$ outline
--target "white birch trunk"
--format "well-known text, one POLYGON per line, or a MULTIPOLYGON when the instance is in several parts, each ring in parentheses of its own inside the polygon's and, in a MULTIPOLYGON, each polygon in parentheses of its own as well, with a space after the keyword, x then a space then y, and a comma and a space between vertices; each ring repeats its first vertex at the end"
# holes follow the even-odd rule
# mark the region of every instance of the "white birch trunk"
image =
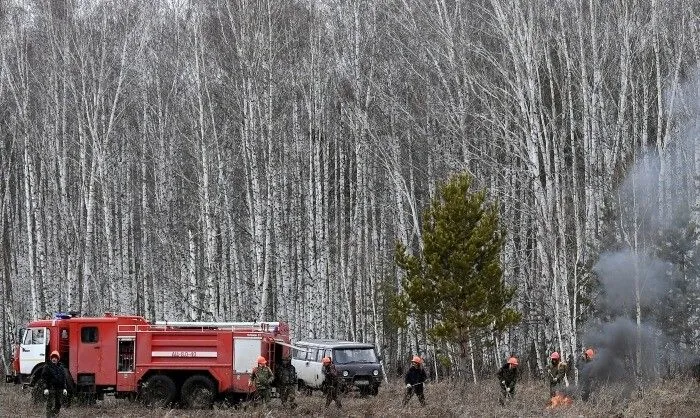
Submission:
POLYGON ((188 227, 188 251, 184 270, 187 286, 189 298, 188 302, 190 307, 189 312, 189 319, 193 321, 201 320, 198 282, 196 272, 196 246, 194 233, 192 229, 188 227))

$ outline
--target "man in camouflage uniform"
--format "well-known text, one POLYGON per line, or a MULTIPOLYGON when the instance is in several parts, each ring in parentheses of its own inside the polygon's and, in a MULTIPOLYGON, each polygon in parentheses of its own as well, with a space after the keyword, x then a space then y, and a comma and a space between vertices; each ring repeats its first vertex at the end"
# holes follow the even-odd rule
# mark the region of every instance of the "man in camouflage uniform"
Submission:
POLYGON ((591 364, 593 360, 595 354, 593 349, 589 347, 583 354, 579 367, 581 391, 581 398, 583 401, 587 401, 589 397, 591 390, 591 375, 592 371, 591 368, 591 364))
POLYGON ((406 389, 402 404, 403 406, 407 405, 414 393, 415 393, 421 405, 425 406, 426 404, 424 396, 424 384, 427 380, 427 374, 425 370, 422 366, 423 362, 422 358, 418 356, 413 356, 410 367, 404 377, 404 382, 406 385, 406 389))
POLYGON ((275 380, 277 383, 280 394, 280 398, 283 405, 286 405, 289 400, 291 408, 298 406, 295 402, 295 390, 297 383, 297 377, 295 367, 291 364, 291 360, 289 356, 282 357, 281 365, 277 367, 275 380))
POLYGON ((59 363, 60 359, 60 355, 58 351, 53 351, 50 355, 50 362, 45 365, 41 371, 41 376, 46 385, 43 392, 46 399, 46 414, 47 418, 57 417, 60 412, 62 400, 62 395, 67 397, 67 391, 66 387, 67 377, 64 371, 63 366, 59 363))
POLYGON ((339 399, 340 382, 337 370, 331 359, 328 357, 324 357, 322 361, 323 362, 322 373, 324 377, 324 383, 326 387, 326 408, 330 405, 331 401, 335 401, 336 407, 341 408, 341 403, 339 399))
POLYGON ((499 370, 497 373, 498 378, 500 382, 501 394, 499 401, 501 405, 505 405, 505 399, 512 399, 515 395, 515 391, 516 381, 518 377, 518 359, 512 355, 508 360, 499 370))
POLYGON ((557 352, 553 352, 550 357, 551 361, 551 364, 548 369, 548 373, 550 390, 550 397, 556 396, 557 391, 562 389, 564 387, 567 368, 566 362, 560 362, 560 354, 557 352))
POLYGON ((257 367, 254 368, 250 377, 249 386, 255 385, 256 391, 256 400, 261 400, 266 405, 270 402, 271 396, 271 385, 274 380, 274 376, 272 370, 267 365, 267 361, 264 356, 259 356, 257 360, 257 367))

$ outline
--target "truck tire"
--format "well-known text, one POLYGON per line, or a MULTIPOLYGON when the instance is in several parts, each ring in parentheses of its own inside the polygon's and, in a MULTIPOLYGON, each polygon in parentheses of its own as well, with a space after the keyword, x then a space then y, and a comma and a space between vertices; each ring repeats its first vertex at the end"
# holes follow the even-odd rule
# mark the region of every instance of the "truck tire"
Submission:
POLYGON ((161 408, 166 407, 173 403, 177 394, 177 388, 173 380, 169 377, 165 375, 153 375, 142 384, 141 393, 142 402, 149 407, 161 408))
POLYGON ((215 384, 209 377, 202 375, 195 375, 186 379, 181 388, 181 397, 186 407, 193 409, 211 409, 213 404, 216 393, 215 384))

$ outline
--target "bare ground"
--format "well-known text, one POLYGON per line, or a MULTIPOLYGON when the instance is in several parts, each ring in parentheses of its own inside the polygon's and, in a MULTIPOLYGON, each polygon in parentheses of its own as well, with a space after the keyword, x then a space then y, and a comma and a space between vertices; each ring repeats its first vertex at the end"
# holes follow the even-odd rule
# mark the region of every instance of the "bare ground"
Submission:
MULTIPOLYGON (((319 392, 310 397, 297 394, 298 409, 292 410, 281 407, 279 399, 273 399, 271 407, 267 409, 249 407, 244 409, 216 408, 212 411, 166 410, 153 410, 125 400, 117 400, 109 396, 94 406, 71 407, 63 410, 61 417, 222 417, 226 416, 273 417, 301 416, 324 417, 397 417, 409 415, 415 417, 562 417, 700 417, 700 399, 698 395, 698 384, 691 380, 678 380, 657 383, 645 391, 640 399, 636 393, 629 399, 623 399, 619 387, 598 388, 587 403, 575 400, 573 406, 547 410, 548 388, 541 382, 524 382, 518 385, 517 397, 504 407, 498 404, 499 389, 496 381, 484 381, 477 385, 459 385, 448 383, 429 384, 426 388, 427 407, 420 407, 415 396, 406 408, 400 405, 404 387, 399 383, 383 386, 378 397, 362 398, 350 394, 342 398, 344 408, 337 410, 334 406, 324 408, 324 399, 319 392)), ((33 405, 28 392, 23 392, 19 386, 0 384, 0 417, 40 417, 43 413, 43 405, 33 405)))

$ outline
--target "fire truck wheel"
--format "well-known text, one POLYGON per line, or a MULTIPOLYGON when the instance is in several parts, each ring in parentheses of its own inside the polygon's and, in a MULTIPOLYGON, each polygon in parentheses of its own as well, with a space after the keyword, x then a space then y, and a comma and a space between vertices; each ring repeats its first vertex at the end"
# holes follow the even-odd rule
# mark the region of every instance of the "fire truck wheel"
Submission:
POLYGON ((212 407, 215 395, 215 386, 210 378, 202 375, 194 375, 185 380, 181 388, 182 399, 188 408, 195 409, 209 409, 212 407))
POLYGON ((166 407, 174 402, 177 392, 177 388, 173 380, 169 377, 165 375, 153 375, 142 385, 141 392, 141 399, 146 406, 160 408, 166 407))

